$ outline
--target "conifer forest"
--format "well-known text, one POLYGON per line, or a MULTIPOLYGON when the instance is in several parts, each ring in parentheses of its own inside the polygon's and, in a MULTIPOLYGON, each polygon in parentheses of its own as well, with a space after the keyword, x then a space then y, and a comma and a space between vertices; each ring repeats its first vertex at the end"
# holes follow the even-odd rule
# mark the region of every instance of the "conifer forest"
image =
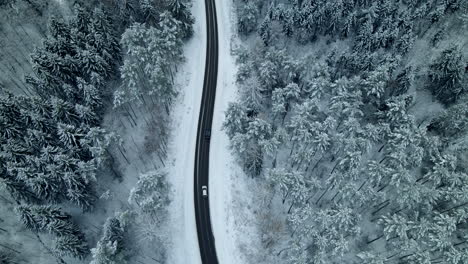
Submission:
POLYGON ((239 89, 239 98, 229 106, 224 125, 233 152, 247 177, 252 177, 265 193, 261 199, 267 199, 261 223, 263 232, 261 254, 251 263, 361 263, 365 264, 434 263, 468 264, 468 169, 467 165, 468 97, 468 2, 461 0, 296 0, 282 1, 236 0, 237 28, 242 43, 235 51, 239 67, 236 79, 239 89))
MULTIPOLYGON (((170 188, 164 167, 168 132, 167 122, 170 107, 177 93, 174 87, 174 77, 178 65, 184 60, 182 49, 184 42, 192 36, 194 19, 190 12, 190 3, 184 0, 75 1, 1 0, 0 5, 1 20, 0 75, 0 195, 1 202, 0 259, 1 264, 26 263, 90 263, 95 264, 146 263, 134 258, 145 245, 155 244, 152 263, 165 263, 164 224, 170 199, 170 188), (134 146, 158 157, 144 167, 153 168, 137 177, 131 189, 104 189, 123 182, 122 166, 130 166, 129 146, 124 144, 118 126, 136 130, 139 110, 151 112, 145 119, 154 136, 151 140, 145 140, 143 148, 134 141, 134 146), (112 207, 111 196, 119 195, 118 191, 123 191, 123 201, 112 201, 123 203, 126 210, 105 215, 106 208, 112 207)), ((143 164, 149 159, 140 158, 143 164)))

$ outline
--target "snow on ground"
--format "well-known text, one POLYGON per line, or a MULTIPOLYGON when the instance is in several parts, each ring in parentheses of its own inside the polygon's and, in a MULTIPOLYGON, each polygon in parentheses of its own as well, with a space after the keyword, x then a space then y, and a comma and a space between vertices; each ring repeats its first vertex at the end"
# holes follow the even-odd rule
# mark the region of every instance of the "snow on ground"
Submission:
POLYGON ((177 84, 179 88, 180 94, 172 115, 173 124, 170 130, 174 132, 171 136, 169 151, 169 173, 173 191, 173 201, 170 206, 170 225, 168 233, 171 238, 168 255, 168 263, 175 264, 196 264, 201 262, 200 257, 195 219, 194 202, 194 165, 196 136, 201 98, 203 87, 206 51, 206 21, 204 0, 194 0, 192 12, 196 20, 194 27, 194 35, 185 48, 186 62, 179 73, 177 84))
MULTIPOLYGON (((234 18, 231 1, 221 0, 216 0, 219 32, 219 60, 217 90, 212 131, 210 155, 210 201, 212 224, 219 263, 228 264, 238 264, 247 263, 240 249, 240 244, 251 245, 256 230, 252 226, 254 216, 251 210, 242 207, 252 203, 251 196, 244 194, 249 193, 248 183, 242 171, 234 160, 228 147, 230 142, 221 127, 228 104, 236 99, 237 89, 235 85, 235 60, 231 53, 232 44, 235 39, 233 32, 234 18), (251 235, 244 235, 247 230, 251 235)), ((176 264, 201 264, 196 230, 193 194, 193 177, 196 134, 203 84, 206 49, 206 21, 204 5, 204 0, 195 0, 192 12, 196 19, 194 38, 187 44, 185 52, 187 62, 179 74, 180 95, 173 114, 172 136, 169 154, 171 180, 173 191, 173 202, 170 207, 170 220, 171 226, 168 232, 172 239, 167 263, 176 264)))
POLYGON ((229 102, 233 102, 237 97, 237 88, 235 82, 235 76, 236 72, 235 59, 231 53, 233 47, 238 39, 234 34, 235 17, 232 1, 224 0, 216 0, 219 36, 219 59, 217 89, 213 121, 212 134, 210 148, 210 175, 209 179, 210 199, 210 213, 216 248, 219 263, 228 264, 239 264, 246 263, 238 243, 246 239, 250 240, 251 233, 245 233, 240 231, 253 231, 249 226, 245 226, 247 219, 239 219, 248 213, 249 195, 242 196, 248 192, 246 179, 229 149, 229 139, 221 128, 225 117, 224 113, 227 109, 229 102), (244 207, 238 205, 240 200, 245 201, 244 207))

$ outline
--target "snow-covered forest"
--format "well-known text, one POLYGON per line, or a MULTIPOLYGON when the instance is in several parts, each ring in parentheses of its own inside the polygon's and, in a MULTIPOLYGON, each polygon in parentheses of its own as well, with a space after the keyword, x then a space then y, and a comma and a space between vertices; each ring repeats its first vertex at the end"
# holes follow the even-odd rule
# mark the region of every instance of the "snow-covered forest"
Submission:
POLYGON ((127 263, 166 263, 169 244, 165 228, 168 223, 168 208, 172 195, 166 165, 171 108, 178 93, 174 77, 184 60, 183 45, 192 36, 194 19, 190 12, 191 3, 187 0, 133 0, 89 1, 1 0, 0 5, 0 44, 0 224, 0 263, 90 263, 94 264, 127 263))
POLYGON ((367 264, 402 263, 468 263, 468 169, 467 165, 468 99, 468 3, 464 0, 283 0, 275 1, 253 0, 234 0, 241 45, 235 51, 238 64, 237 83, 239 87, 239 100, 229 105, 223 127, 230 140, 231 149, 245 173, 256 186, 250 188, 255 221, 259 242, 243 245, 243 251, 250 263, 304 264, 309 263, 362 263, 367 264))

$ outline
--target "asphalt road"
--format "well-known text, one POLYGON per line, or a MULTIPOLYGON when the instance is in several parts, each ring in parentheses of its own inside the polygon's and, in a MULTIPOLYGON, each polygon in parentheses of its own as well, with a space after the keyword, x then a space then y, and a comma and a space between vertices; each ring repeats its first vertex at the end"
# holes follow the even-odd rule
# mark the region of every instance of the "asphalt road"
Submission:
MULTIPOLYGON (((209 207, 209 199, 202 196, 202 186, 208 186, 209 160, 209 156, 210 140, 207 136, 207 132, 211 133, 214 106, 216 90, 218 69, 218 33, 215 0, 205 0, 205 4, 207 25, 207 48, 205 70, 203 91, 198 126, 196 146, 194 178, 195 176, 194 185, 195 215, 201 259, 203 264, 217 264, 218 262, 216 254, 214 238, 212 231, 209 207)), ((208 187, 208 198, 210 195, 210 190, 208 187)))

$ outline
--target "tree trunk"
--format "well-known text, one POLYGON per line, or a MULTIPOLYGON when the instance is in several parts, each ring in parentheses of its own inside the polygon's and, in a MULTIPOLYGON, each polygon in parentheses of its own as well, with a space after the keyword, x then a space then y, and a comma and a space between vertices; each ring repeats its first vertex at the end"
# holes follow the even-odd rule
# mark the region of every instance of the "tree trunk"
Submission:
POLYGON ((319 164, 322 160, 324 156, 324 154, 322 154, 321 157, 314 166, 311 171, 312 173, 315 169, 319 164))
POLYGON ((385 236, 383 234, 369 241, 367 241, 367 245, 368 245, 382 238, 383 237, 385 236))
POLYGON ((320 201, 329 190, 332 185, 333 184, 329 184, 327 188, 326 189, 322 194, 317 200, 315 204, 316 204, 317 206, 320 201))
POLYGON ((332 175, 339 163, 339 161, 338 159, 334 166, 329 175, 332 175))
POLYGON ((130 122, 130 125, 133 127, 137 126, 137 124, 130 112, 127 106, 123 105, 125 106, 123 107, 126 112, 128 118, 130 122))
POLYGON ((130 165, 130 162, 129 161, 121 149, 119 145, 117 148, 118 148, 121 154, 129 165, 130 165))
POLYGON ((287 212, 287 214, 291 214, 290 213, 295 203, 295 201, 293 201, 290 206, 287 212))
POLYGON ((379 149, 378 151, 379 153, 383 150, 387 143, 384 143, 379 149))
POLYGON ((382 210, 390 204, 390 201, 387 201, 387 203, 384 203, 386 204, 382 206, 375 211, 370 214, 373 216, 377 213, 382 210))

